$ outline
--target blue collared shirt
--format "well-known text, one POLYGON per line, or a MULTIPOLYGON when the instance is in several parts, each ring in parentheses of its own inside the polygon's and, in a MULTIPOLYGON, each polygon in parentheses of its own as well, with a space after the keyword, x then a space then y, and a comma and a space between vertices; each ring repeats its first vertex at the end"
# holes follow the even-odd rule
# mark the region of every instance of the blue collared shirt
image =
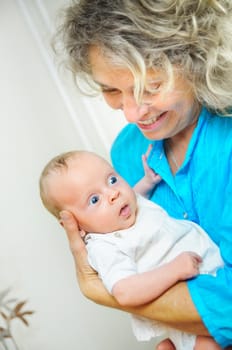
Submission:
POLYGON ((188 282, 189 290, 193 301, 206 326, 211 334, 222 347, 232 344, 232 172, 232 118, 218 116, 203 108, 196 127, 190 141, 184 162, 181 167, 175 175, 171 173, 164 150, 163 141, 153 141, 147 140, 135 125, 129 124, 123 129, 114 142, 111 152, 113 165, 123 178, 132 186, 144 175, 141 157, 146 151, 149 144, 153 142, 153 148, 148 160, 149 166, 159 174, 163 179, 154 190, 150 199, 165 208, 170 215, 178 219, 187 219, 197 223, 203 228, 220 248, 221 254, 226 264, 224 268, 219 270, 216 278, 208 275, 202 275, 188 282))

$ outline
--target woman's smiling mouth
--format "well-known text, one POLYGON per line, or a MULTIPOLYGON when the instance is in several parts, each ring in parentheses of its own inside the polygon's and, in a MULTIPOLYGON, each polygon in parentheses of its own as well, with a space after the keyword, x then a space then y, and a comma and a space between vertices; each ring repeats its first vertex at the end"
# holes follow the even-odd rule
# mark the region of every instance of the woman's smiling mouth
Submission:
POLYGON ((166 117, 167 113, 167 111, 164 112, 157 116, 153 117, 149 119, 143 120, 138 121, 137 124, 141 129, 148 129, 155 126, 158 126, 159 123, 156 123, 159 121, 165 117, 166 117))

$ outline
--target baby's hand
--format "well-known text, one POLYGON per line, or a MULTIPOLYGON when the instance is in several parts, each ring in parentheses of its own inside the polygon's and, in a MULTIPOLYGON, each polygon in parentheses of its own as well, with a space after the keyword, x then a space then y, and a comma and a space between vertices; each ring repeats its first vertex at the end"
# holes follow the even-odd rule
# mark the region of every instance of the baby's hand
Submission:
POLYGON ((194 252, 185 252, 181 253, 173 260, 175 272, 177 273, 178 279, 179 280, 185 280, 193 277, 199 274, 199 269, 201 262, 202 264, 202 259, 199 255, 194 252))
POLYGON ((152 144, 150 144, 145 154, 142 155, 142 161, 145 175, 144 177, 149 184, 153 186, 157 185, 161 180, 160 174, 159 176, 154 170, 150 168, 147 162, 147 160, 152 148, 152 144))

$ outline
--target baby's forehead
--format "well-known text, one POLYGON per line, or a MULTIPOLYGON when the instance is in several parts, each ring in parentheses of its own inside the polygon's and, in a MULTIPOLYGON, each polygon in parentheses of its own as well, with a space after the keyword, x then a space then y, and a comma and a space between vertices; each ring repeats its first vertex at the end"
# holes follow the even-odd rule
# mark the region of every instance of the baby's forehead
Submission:
POLYGON ((104 158, 99 155, 96 154, 91 152, 84 152, 82 153, 77 155, 71 159, 70 160, 77 164, 80 163, 78 164, 82 165, 86 163, 91 167, 92 164, 93 168, 96 163, 100 164, 102 166, 112 168, 111 164, 104 158))

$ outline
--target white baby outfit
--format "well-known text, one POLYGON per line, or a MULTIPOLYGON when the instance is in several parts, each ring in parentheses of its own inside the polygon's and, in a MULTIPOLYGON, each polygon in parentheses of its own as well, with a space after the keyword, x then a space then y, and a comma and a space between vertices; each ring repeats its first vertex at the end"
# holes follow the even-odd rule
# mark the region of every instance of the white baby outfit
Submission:
MULTIPOLYGON (((132 275, 150 270, 171 260, 183 251, 194 251, 200 255, 203 259, 200 269, 200 273, 206 273, 215 274, 218 267, 223 265, 219 250, 206 233, 197 225, 191 222, 184 220, 177 220, 170 217, 161 207, 150 201, 138 195, 138 211, 136 223, 130 228, 110 233, 89 233, 86 237, 86 244, 88 252, 88 258, 91 265, 98 273, 108 291, 111 293, 115 283, 121 279, 132 275)), ((147 341, 156 336, 164 336, 170 338, 178 350, 189 350, 193 349, 195 342, 195 336, 184 333, 167 327, 158 322, 132 315, 132 326, 134 334, 139 341, 147 341)))

